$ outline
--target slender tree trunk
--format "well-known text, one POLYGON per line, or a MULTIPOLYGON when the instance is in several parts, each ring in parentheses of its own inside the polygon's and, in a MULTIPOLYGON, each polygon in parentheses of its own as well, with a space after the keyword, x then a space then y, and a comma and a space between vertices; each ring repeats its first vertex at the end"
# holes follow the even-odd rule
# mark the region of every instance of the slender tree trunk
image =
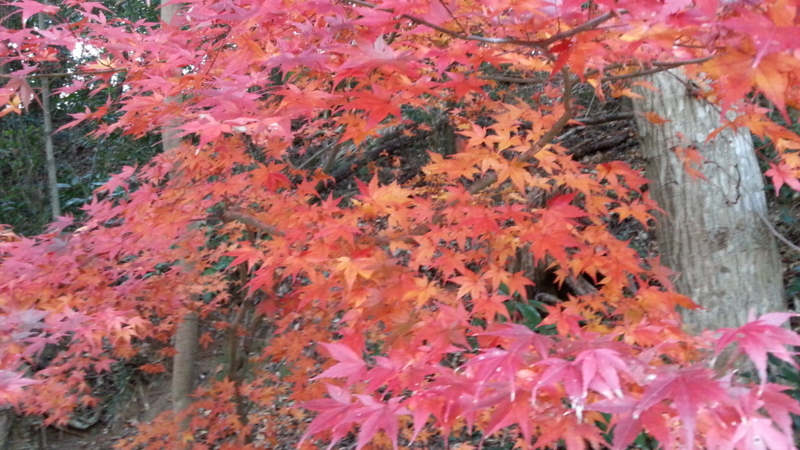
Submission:
MULTIPOLYGON (((164 152, 167 152, 175 148, 180 144, 180 140, 177 134, 177 132, 168 126, 162 133, 162 147, 164 152)), ((180 4, 173 3, 164 5, 167 0, 162 0, 162 6, 160 10, 160 16, 163 24, 170 24, 180 8, 180 4)), ((173 102, 175 98, 168 98, 166 102, 173 102)))
MULTIPOLYGON (((46 77, 41 78, 41 94, 43 117, 43 122, 45 145, 46 167, 48 178, 51 212, 54 219, 61 216, 61 211, 58 187, 57 174, 57 168, 52 138, 53 132, 50 97, 51 93, 50 86, 50 79, 46 77)), ((37 16, 39 29, 44 30, 47 28, 46 18, 45 14, 40 12, 37 16)))
MULTIPOLYGON (((176 332, 175 343, 176 354, 173 362, 172 383, 171 387, 173 410, 176 415, 186 409, 191 404, 191 394, 194 388, 194 368, 199 342, 199 318, 195 312, 188 312, 179 324, 176 332)), ((162 145, 164 152, 172 150, 180 144, 180 140, 174 130, 168 128, 162 134, 162 145)), ((162 7, 160 13, 163 24, 170 24, 173 18, 179 9, 180 4, 169 4, 162 7)), ((189 421, 184 420, 178 425, 180 430, 186 430, 189 421)))
POLYGON ((722 131, 711 142, 705 143, 706 136, 721 125, 720 112, 704 101, 696 99, 690 95, 681 72, 674 71, 658 73, 649 79, 659 92, 642 91, 643 99, 634 101, 638 127, 645 155, 648 160, 647 170, 652 196, 667 213, 658 217, 657 234, 663 263, 678 273, 675 285, 678 291, 690 297, 704 309, 684 312, 684 318, 691 331, 697 332, 708 328, 735 327, 745 323, 751 308, 759 314, 770 311, 785 310, 781 264, 775 241, 767 225, 767 208, 761 171, 758 165, 749 131, 745 129, 722 131), (692 178, 672 148, 696 146, 705 162, 700 170, 708 180, 692 178), (656 126, 644 117, 645 112, 654 112, 669 122, 656 126))
MULTIPOLYGON (((8 446, 7 444, 11 431, 13 421, 16 415, 14 411, 11 407, 5 407, 0 410, 0 450, 6 450, 8 446)), ((10 6, 2 4, 0 4, 0 23, 5 27, 4 18, 8 17, 11 10, 10 6)), ((0 75, 5 75, 7 72, 7 65, 0 65, 0 75)))
POLYGON ((11 436, 12 427, 17 416, 12 408, 8 407, 0 410, 0 450, 8 450, 11 436))
MULTIPOLYGON (((194 364, 198 348, 199 334, 199 321, 196 313, 190 312, 185 315, 177 330, 175 340, 176 355, 174 357, 171 388, 172 392, 173 411, 177 414, 187 408, 191 402, 191 394, 194 388, 194 364)), ((180 428, 185 428, 185 422, 180 428)))

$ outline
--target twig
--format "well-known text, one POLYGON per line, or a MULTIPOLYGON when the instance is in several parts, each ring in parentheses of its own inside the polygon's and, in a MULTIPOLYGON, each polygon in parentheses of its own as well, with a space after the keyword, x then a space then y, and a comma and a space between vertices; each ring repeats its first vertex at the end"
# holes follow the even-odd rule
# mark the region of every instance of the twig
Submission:
POLYGON ((616 16, 614 13, 606 13, 568 31, 558 33, 546 39, 536 40, 527 40, 508 38, 496 38, 471 35, 455 32, 422 19, 404 13, 400 18, 404 18, 413 22, 433 29, 458 39, 474 41, 492 44, 504 44, 519 45, 529 47, 546 48, 553 43, 563 39, 566 39, 587 30, 594 28, 604 22, 616 16))
POLYGON ((554 142, 561 142, 565 140, 578 132, 583 130, 587 128, 584 126, 575 126, 563 134, 554 139, 554 142))
POLYGON ((785 244, 792 250, 800 254, 800 247, 793 243, 780 233, 774 227, 768 219, 764 216, 762 212, 756 209, 755 211, 764 224, 768 227, 769 231, 778 239, 785 244))

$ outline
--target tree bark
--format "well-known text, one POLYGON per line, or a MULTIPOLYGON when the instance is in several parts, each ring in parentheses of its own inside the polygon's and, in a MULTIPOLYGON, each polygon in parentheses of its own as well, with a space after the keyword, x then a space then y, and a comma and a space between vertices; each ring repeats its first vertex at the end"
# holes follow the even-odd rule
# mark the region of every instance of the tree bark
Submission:
POLYGON ((782 268, 776 244, 767 225, 767 209, 763 180, 748 129, 726 129, 709 142, 705 142, 707 135, 722 125, 719 111, 704 101, 691 97, 681 72, 674 70, 657 74, 648 79, 659 91, 642 90, 643 99, 634 100, 637 124, 644 153, 648 161, 646 170, 652 196, 667 213, 657 216, 657 234, 663 264, 679 273, 674 285, 679 292, 691 298, 704 309, 683 312, 684 320, 691 331, 696 332, 709 328, 736 327, 746 323, 750 309, 758 314, 786 309, 782 281, 782 268), (693 146, 698 149, 704 161, 700 170, 708 180, 696 179, 689 175, 672 148, 693 146), (669 122, 656 126, 643 116, 647 112, 654 112, 669 122))

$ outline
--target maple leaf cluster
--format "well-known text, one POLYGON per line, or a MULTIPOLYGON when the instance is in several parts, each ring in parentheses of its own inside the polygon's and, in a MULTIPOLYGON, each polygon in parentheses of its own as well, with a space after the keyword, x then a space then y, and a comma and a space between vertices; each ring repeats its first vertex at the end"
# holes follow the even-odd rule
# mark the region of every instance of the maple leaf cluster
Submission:
POLYGON ((274 448, 281 434, 276 417, 306 426, 302 448, 355 435, 357 448, 397 446, 400 438, 425 445, 436 431, 445 437, 466 427, 488 436, 510 431, 520 447, 625 448, 644 431, 667 448, 793 448, 790 414, 800 414, 800 405, 765 378, 768 353, 793 364, 787 345, 800 345, 800 338, 780 326, 789 316, 769 313, 738 329, 692 337, 682 329, 677 307, 696 307, 672 289, 667 270, 613 235, 608 225, 624 219, 650 227, 654 208, 640 174, 620 161, 585 167, 552 140, 576 115, 572 91, 577 82, 593 86, 598 94, 634 95, 626 83, 645 72, 684 65, 707 89, 704 96, 739 115, 725 126, 744 126, 775 143, 777 157, 769 173, 777 185, 798 186, 800 138, 746 99, 752 91, 763 93, 782 113, 798 104, 797 4, 790 0, 756 2, 541 1, 390 0, 373 3, 277 0, 187 1, 171 26, 109 18, 111 11, 96 2, 64 1, 64 6, 79 11, 80 20, 39 30, 26 21, 36 13, 56 14, 51 6, 30 0, 10 4, 23 19, 22 30, 0 29, 0 57, 23 65, 0 91, 4 114, 25 110, 34 91, 26 78, 56 49, 87 45, 102 50, 76 77, 75 86, 98 92, 122 82, 122 96, 99 110, 75 114, 71 125, 94 120, 99 135, 120 131, 137 137, 171 128, 183 138, 182 144, 140 168, 126 168, 98 189, 77 229, 65 218, 43 235, 0 242, 0 399, 63 424, 71 407, 93 403, 87 375, 107 371, 111 360, 131 358, 162 342, 161 356, 171 356, 168 344, 182 315, 192 310, 215 328, 202 338, 208 346, 227 331, 232 340, 263 339, 246 354, 247 377, 216 379, 197 391, 197 400, 184 414, 189 428, 179 432, 167 413, 122 446, 155 448, 192 442, 196 448, 274 448), (357 153, 388 130, 415 126, 407 111, 436 111, 446 116, 459 136, 458 153, 444 157, 431 148, 430 162, 411 183, 381 183, 376 175, 356 184, 358 193, 345 199, 319 193, 332 177, 292 163, 292 157, 314 148, 352 148, 357 153), (587 277, 599 283, 594 291, 543 307, 544 320, 532 329, 513 322, 508 305, 525 297, 531 281, 511 264, 521 253, 550 268, 561 283, 587 277), (715 367, 717 356, 732 347, 753 361, 760 379, 751 382, 735 377, 732 366, 715 367), (46 345, 59 345, 59 356, 33 373, 26 373, 46 345), (535 191, 547 194, 542 205, 526 200, 535 191), (114 122, 103 122, 109 110, 117 112, 114 122))

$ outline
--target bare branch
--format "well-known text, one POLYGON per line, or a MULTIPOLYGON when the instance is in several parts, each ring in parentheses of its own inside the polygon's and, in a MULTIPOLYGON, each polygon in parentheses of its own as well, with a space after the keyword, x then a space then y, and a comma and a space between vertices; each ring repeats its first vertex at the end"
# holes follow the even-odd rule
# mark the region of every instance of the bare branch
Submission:
POLYGON ((577 159, 582 158, 588 155, 600 152, 611 150, 620 146, 623 144, 630 144, 635 137, 630 130, 623 130, 623 132, 615 135, 607 139, 599 141, 593 140, 588 140, 578 145, 571 148, 568 153, 577 159))
POLYGON ((596 125, 603 124, 616 121, 629 120, 634 118, 634 113, 613 113, 615 114, 610 114, 599 116, 580 117, 573 119, 584 125, 596 125))
POLYGON ((656 67, 663 67, 672 68, 684 65, 697 64, 705 62, 711 59, 715 55, 709 55, 709 56, 694 58, 694 59, 678 61, 674 62, 669 62, 653 61, 651 64, 656 67))
MULTIPOLYGON (((425 26, 457 39, 467 40, 481 42, 491 44, 507 44, 541 48, 545 49, 552 44, 561 40, 567 39, 580 33, 596 28, 603 23, 626 12, 625 10, 620 10, 616 12, 608 12, 586 22, 569 30, 555 34, 546 39, 529 40, 510 38, 497 38, 473 35, 454 31, 440 26, 418 17, 407 14, 403 14, 397 18, 401 19, 405 19, 420 25, 425 26)), ((391 13, 395 12, 391 9, 380 8, 376 5, 362 0, 343 0, 357 5, 391 13)))
POLYGON ((533 41, 531 42, 539 42, 538 46, 547 46, 560 40, 566 39, 582 32, 597 28, 601 24, 613 18, 618 16, 618 14, 624 14, 628 12, 623 9, 616 12, 609 12, 601 15, 569 30, 564 32, 558 33, 545 40, 533 41))
POLYGON ((0 74, 0 78, 7 78, 5 79, 18 78, 32 79, 43 78, 55 78, 59 77, 82 76, 89 76, 106 74, 111 73, 119 73, 128 69, 120 68, 122 69, 111 69, 98 71, 78 72, 67 73, 63 72, 28 75, 20 75, 0 74))
MULTIPOLYGON (((600 79, 601 82, 614 81, 639 77, 686 65, 702 63, 711 59, 713 55, 704 57, 687 60, 668 62, 655 61, 648 63, 655 68, 643 70, 628 74, 612 76, 605 76, 600 79)), ((539 84, 551 81, 553 80, 549 78, 530 78, 496 75, 482 75, 477 78, 488 80, 519 84, 539 84)), ((583 75, 587 77, 597 74, 599 70, 593 69, 583 75)), ((604 70, 618 69, 624 67, 616 64, 606 67, 604 70)))
POLYGON ((238 221, 266 233, 277 236, 283 236, 283 233, 278 230, 273 226, 264 222, 248 213, 240 210, 225 210, 220 216, 221 220, 228 222, 238 221))
POLYGON ((478 77, 480 79, 486 80, 503 82, 517 84, 542 84, 548 82, 553 80, 549 78, 527 78, 517 77, 498 75, 483 75, 478 77))
POLYGON ((656 67, 652 69, 642 70, 628 74, 613 76, 606 76, 601 78, 601 82, 615 81, 640 77, 653 74, 686 65, 702 63, 711 59, 713 55, 710 56, 668 63, 664 62, 652 62, 651 64, 656 67))
POLYGON ((788 246, 788 248, 800 254, 800 247, 793 243, 779 232, 775 228, 772 224, 764 214, 756 209, 753 209, 756 213, 769 230, 775 237, 788 246))

